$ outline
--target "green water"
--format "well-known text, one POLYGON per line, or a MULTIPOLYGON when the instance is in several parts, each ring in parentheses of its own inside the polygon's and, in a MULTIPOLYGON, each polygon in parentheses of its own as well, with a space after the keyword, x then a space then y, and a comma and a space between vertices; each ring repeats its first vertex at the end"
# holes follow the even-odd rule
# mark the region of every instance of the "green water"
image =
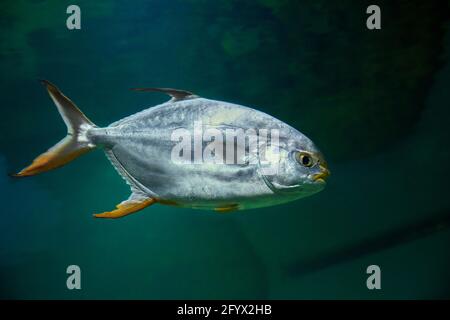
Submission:
POLYGON ((450 297, 450 261, 448 220, 450 201, 448 194, 449 162, 450 41, 448 8, 421 1, 378 1, 382 14, 382 30, 370 31, 365 28, 367 1, 236 1, 76 1, 82 11, 82 30, 66 29, 66 8, 72 1, 2 1, 0 13, 0 106, 0 189, 2 202, 0 212, 0 298, 60 298, 64 299, 111 298, 139 299, 254 298, 295 299, 328 298, 401 299, 450 297), (100 151, 90 153, 60 169, 31 178, 15 180, 5 174, 17 171, 64 136, 66 128, 42 86, 36 80, 43 77, 55 83, 98 125, 103 126, 167 99, 159 94, 130 92, 128 88, 139 86, 173 87, 192 91, 202 96, 255 107, 284 121, 311 137, 326 155, 332 172, 327 188, 317 195, 284 205, 223 215, 209 212, 155 205, 137 214, 116 221, 94 220, 90 214, 109 210, 128 197, 130 191, 100 151), (373 263, 382 267, 382 289, 369 291, 366 286, 366 268, 373 263), (82 290, 66 289, 67 265, 80 265, 82 290), (426 229, 421 221, 438 218, 426 229))

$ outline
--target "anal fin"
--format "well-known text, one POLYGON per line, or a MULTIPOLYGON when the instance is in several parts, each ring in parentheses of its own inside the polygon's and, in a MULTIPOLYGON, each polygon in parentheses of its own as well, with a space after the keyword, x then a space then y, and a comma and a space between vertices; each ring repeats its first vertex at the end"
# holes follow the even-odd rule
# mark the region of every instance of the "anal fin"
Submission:
POLYGON ((99 218, 109 218, 114 219, 123 217, 141 210, 151 205, 157 201, 153 198, 147 197, 142 197, 141 195, 137 195, 133 193, 128 200, 124 201, 117 205, 115 210, 101 213, 97 214, 94 214, 94 217, 99 218))
POLYGON ((239 206, 240 205, 232 203, 234 204, 230 204, 214 208, 215 211, 221 213, 225 213, 232 212, 238 210, 239 210, 239 206))

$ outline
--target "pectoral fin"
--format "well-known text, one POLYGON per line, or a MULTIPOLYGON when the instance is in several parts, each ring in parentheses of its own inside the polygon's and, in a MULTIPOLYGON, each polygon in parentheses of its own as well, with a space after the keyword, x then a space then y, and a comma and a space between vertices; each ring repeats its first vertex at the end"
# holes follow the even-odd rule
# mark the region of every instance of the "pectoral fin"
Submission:
POLYGON ((117 205, 115 210, 107 212, 100 213, 98 214, 94 214, 94 217, 99 218, 110 218, 114 219, 123 217, 141 210, 151 205, 156 202, 156 200, 148 197, 144 197, 141 195, 132 194, 128 200, 124 201, 117 205))

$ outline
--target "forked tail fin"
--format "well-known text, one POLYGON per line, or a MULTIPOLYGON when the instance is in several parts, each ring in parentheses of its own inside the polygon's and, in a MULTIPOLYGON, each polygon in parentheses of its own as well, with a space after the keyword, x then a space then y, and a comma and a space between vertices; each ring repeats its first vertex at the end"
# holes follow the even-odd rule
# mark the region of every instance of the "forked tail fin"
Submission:
POLYGON ((13 176, 17 177, 30 176, 54 169, 64 165, 81 155, 96 147, 93 143, 89 141, 86 132, 91 128, 96 127, 77 107, 74 103, 61 92, 56 86, 45 80, 40 81, 46 88, 51 98, 55 104, 68 129, 67 136, 47 151, 33 160, 32 164, 28 166, 13 176))

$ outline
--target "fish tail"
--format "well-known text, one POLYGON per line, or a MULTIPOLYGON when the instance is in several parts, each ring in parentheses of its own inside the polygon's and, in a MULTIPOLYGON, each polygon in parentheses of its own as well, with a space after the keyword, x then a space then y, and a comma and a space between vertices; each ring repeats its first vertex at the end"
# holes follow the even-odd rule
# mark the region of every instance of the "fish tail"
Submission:
POLYGON ((19 177, 31 176, 63 166, 81 155, 95 148, 95 144, 91 142, 87 134, 88 130, 96 127, 78 108, 75 104, 60 91, 56 86, 45 80, 40 81, 46 88, 51 98, 55 104, 59 112, 67 127, 68 132, 66 136, 47 151, 35 158, 31 164, 19 172, 11 176, 19 177))

